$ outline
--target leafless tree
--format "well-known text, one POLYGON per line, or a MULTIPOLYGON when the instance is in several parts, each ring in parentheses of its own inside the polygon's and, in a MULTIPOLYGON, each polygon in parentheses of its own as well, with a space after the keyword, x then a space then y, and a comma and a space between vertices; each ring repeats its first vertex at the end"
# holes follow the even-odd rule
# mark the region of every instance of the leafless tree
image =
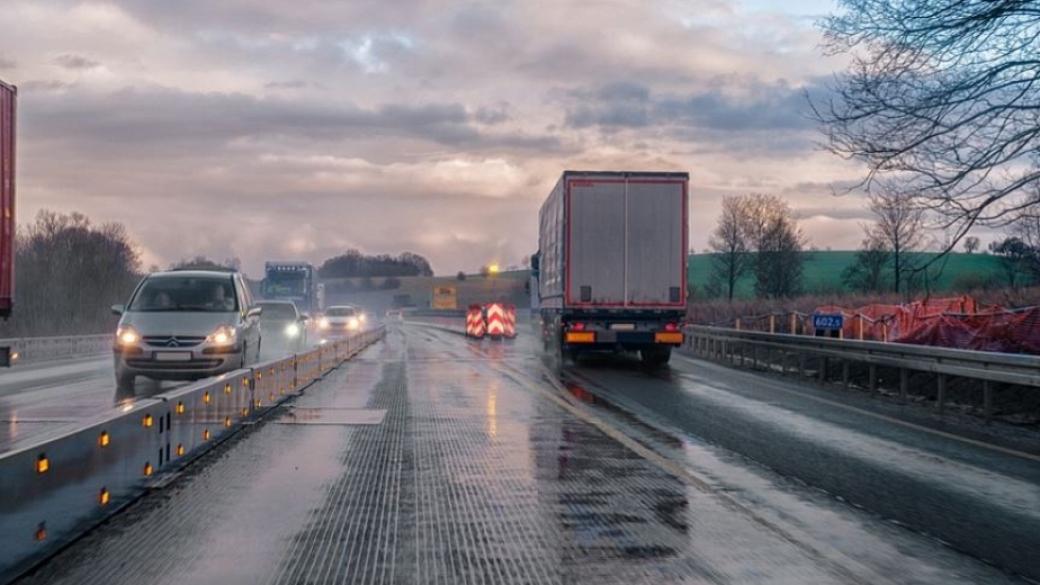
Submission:
POLYGON ((715 229, 709 240, 710 249, 713 254, 712 259, 713 269, 712 278, 719 284, 718 288, 725 291, 725 295, 729 300, 733 299, 737 282, 752 266, 753 259, 749 252, 745 198, 734 196, 726 196, 722 202, 722 211, 715 229))
POLYGON ((892 277, 893 292, 904 291, 907 277, 919 269, 912 260, 914 253, 920 251, 926 240, 924 209, 918 207, 914 197, 899 192, 878 192, 870 196, 869 207, 876 217, 876 222, 867 228, 868 237, 884 244, 891 254, 892 277))
POLYGON ((967 254, 972 254, 980 248, 981 243, 979 238, 974 236, 969 236, 964 239, 963 246, 967 254))
POLYGON ((0 329, 1 335, 32 336, 104 332, 114 325, 109 309, 112 304, 125 302, 134 285, 140 279, 138 253, 121 224, 94 225, 82 214, 61 214, 41 210, 34 223, 21 229, 17 241, 16 278, 16 313, 0 329))
POLYGON ((888 288, 886 276, 892 259, 892 253, 885 241, 868 232, 867 237, 863 240, 861 249, 857 252, 854 262, 843 271, 842 280, 848 287, 856 291, 876 293, 888 288))
POLYGON ((976 222, 1001 226, 1022 215, 1039 215, 1037 202, 1025 194, 1040 183, 1040 3, 1028 0, 840 0, 842 11, 824 21, 825 45, 831 54, 846 53, 851 57, 850 69, 839 80, 830 99, 812 101, 832 152, 865 163, 868 171, 861 185, 869 191, 898 189, 913 198, 915 207, 931 210, 949 235, 949 252, 976 222))
POLYGON ((755 279, 755 293, 761 297, 779 298, 793 296, 800 291, 803 272, 805 238, 798 227, 788 204, 779 196, 762 194, 752 194, 742 198, 740 206, 743 219, 743 229, 749 249, 754 252, 752 269, 755 279))

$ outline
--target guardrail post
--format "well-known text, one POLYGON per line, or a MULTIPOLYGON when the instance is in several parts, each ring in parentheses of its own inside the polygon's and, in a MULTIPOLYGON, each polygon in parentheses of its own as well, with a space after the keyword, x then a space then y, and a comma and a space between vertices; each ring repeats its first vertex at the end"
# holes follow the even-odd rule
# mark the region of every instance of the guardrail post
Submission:
POLYGON ((905 368, 899 368, 900 382, 900 402, 906 403, 907 400, 909 371, 905 368))
POLYGON ((769 317, 769 331, 771 334, 775 333, 775 314, 770 314, 769 317))
POLYGON ((876 391, 877 387, 877 369, 875 364, 870 364, 868 370, 869 368, 869 378, 868 387, 872 397, 876 391))
POLYGON ((983 390, 984 394, 983 399, 983 403, 984 417, 988 424, 992 417, 992 382, 988 380, 984 380, 983 390))
POLYGON ((805 352, 798 352, 798 362, 799 374, 802 378, 806 376, 806 357, 805 352))
POLYGON ((848 360, 843 360, 842 365, 842 380, 843 386, 846 391, 849 389, 850 383, 850 364, 848 360))
POLYGON ((937 376, 937 408, 940 414, 942 414, 944 410, 946 389, 946 375, 940 372, 937 376))
POLYGON ((797 334, 797 313, 792 312, 789 319, 790 321, 790 332, 792 335, 797 334))
POLYGON ((741 329, 741 320, 739 317, 735 319, 735 329, 738 331, 742 330, 741 329))
POLYGON ((828 358, 825 356, 820 359, 820 366, 818 374, 818 379, 820 384, 824 384, 827 378, 828 362, 828 358))

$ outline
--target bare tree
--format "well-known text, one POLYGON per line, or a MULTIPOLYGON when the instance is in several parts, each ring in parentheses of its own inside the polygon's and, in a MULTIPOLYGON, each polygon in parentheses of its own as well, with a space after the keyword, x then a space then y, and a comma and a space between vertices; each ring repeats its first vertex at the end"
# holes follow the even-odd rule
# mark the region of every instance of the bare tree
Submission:
POLYGON ((755 278, 755 291, 758 296, 777 298, 793 296, 800 291, 803 270, 805 239, 799 228, 787 203, 781 198, 774 195, 752 194, 742 198, 740 207, 743 218, 743 228, 748 246, 754 253, 752 270, 755 278))
POLYGON ((963 239, 964 240, 963 246, 967 254, 972 254, 980 248, 981 243, 979 238, 974 236, 970 236, 963 239))
POLYGON ((911 260, 913 253, 918 252, 926 240, 924 210, 917 206, 916 200, 912 196, 894 192, 878 192, 870 196, 869 208, 877 217, 875 224, 867 229, 869 237, 883 243, 890 252, 891 256, 893 291, 898 292, 904 289, 905 279, 920 268, 911 260))
POLYGON ((886 275, 893 255, 885 242, 869 232, 867 237, 863 240, 861 249, 857 252, 854 262, 843 271, 842 280, 849 288, 861 292, 880 292, 888 286, 886 275))
POLYGON ((715 229, 709 240, 709 245, 713 254, 712 259, 713 269, 712 278, 716 280, 720 289, 724 289, 727 298, 732 302, 737 282, 751 268, 753 259, 749 253, 747 238, 747 228, 748 224, 746 199, 734 196, 726 196, 722 202, 722 211, 715 229))
POLYGON ((1038 215, 1038 203, 1025 194, 1040 183, 1040 9, 1036 2, 1024 0, 839 0, 844 10, 824 21, 825 45, 831 54, 848 53, 852 62, 828 101, 815 100, 812 105, 833 153, 865 163, 868 171, 861 185, 869 191, 898 189, 910 195, 916 207, 931 210, 950 235, 948 252, 976 222, 1001 226, 1022 214, 1038 215))

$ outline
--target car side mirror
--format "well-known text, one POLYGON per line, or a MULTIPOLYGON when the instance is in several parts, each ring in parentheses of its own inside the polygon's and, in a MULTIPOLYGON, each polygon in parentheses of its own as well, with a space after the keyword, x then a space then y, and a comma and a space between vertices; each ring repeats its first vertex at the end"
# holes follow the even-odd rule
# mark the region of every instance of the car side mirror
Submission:
POLYGON ((247 315, 249 317, 259 317, 263 311, 262 307, 253 307, 248 310, 247 315))
POLYGON ((306 322, 310 320, 311 318, 309 314, 305 313, 304 313, 300 315, 299 320, 302 322, 306 322))
POLYGON ((111 311, 114 315, 121 316, 125 311, 125 305, 121 304, 116 304, 111 306, 111 311))

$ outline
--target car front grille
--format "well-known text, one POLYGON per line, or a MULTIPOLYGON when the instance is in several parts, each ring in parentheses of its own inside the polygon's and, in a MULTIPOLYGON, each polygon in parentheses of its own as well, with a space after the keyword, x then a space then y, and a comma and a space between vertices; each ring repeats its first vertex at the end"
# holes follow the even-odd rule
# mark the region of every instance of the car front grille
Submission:
POLYGON ((176 348, 184 348, 197 346, 205 340, 205 336, 184 336, 162 335, 155 335, 151 336, 143 336, 143 339, 146 344, 153 347, 176 348))
POLYGON ((133 368, 152 370, 202 370, 215 368, 221 364, 223 360, 217 359, 196 359, 191 361, 179 362, 173 362, 157 361, 149 359, 129 358, 126 361, 127 365, 133 368))

